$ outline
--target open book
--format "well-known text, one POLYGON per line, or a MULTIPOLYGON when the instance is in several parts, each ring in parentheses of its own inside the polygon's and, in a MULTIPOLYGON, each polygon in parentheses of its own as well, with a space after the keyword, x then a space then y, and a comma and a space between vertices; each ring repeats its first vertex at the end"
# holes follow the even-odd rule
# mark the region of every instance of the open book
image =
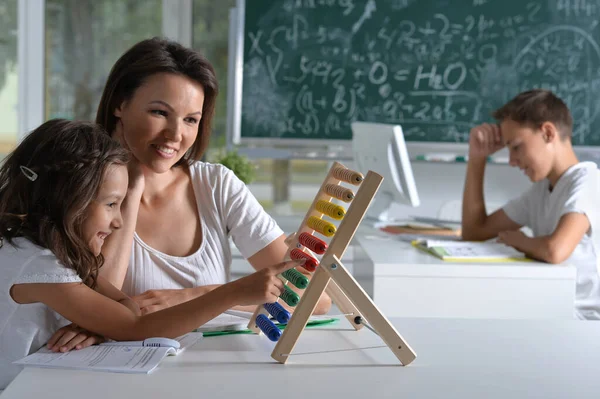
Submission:
POLYGON ((122 346, 111 343, 95 345, 79 350, 74 350, 64 353, 51 352, 45 345, 38 351, 13 363, 18 365, 48 368, 59 368, 126 373, 143 373, 147 374, 153 371, 164 358, 169 355, 177 355, 190 346, 196 343, 203 335, 198 333, 190 333, 176 339, 180 345, 179 350, 172 347, 149 347, 139 345, 122 346))
POLYGON ((445 261, 462 261, 485 262, 505 262, 522 261, 527 260, 526 255, 509 246, 502 243, 494 242, 481 242, 463 241, 441 240, 416 240, 411 244, 417 248, 425 251, 445 261))

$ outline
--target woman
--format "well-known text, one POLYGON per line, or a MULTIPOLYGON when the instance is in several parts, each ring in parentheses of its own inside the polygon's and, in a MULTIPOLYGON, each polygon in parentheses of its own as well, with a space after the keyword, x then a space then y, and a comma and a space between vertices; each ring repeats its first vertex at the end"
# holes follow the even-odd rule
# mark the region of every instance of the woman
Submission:
MULTIPOLYGON (((175 42, 154 38, 137 43, 119 59, 111 70, 99 106, 96 121, 133 154, 134 161, 130 165, 130 184, 123 210, 124 228, 107 239, 103 251, 106 261, 100 274, 135 299, 146 314, 201 296, 227 281, 231 260, 229 241, 230 236, 242 254, 256 270, 281 262, 287 250, 284 234, 240 180, 225 167, 198 161, 207 148, 218 89, 215 74, 211 65, 202 55, 175 42)), ((327 313, 331 304, 330 299, 323 294, 314 313, 327 313)))

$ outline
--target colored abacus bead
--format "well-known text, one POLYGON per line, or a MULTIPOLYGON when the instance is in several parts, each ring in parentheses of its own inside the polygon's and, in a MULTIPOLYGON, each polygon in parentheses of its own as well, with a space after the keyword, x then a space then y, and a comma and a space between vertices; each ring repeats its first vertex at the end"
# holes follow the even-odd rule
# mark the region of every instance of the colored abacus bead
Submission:
POLYGON ((298 239, 299 243, 309 249, 313 252, 320 255, 324 253, 327 249, 327 244, 322 240, 306 232, 299 234, 298 239))
POLYGON ((310 216, 307 221, 307 226, 312 229, 328 237, 330 237, 334 235, 336 231, 336 227, 332 224, 315 216, 310 216))
POLYGON ((309 281, 307 277, 300 272, 294 269, 289 269, 282 273, 283 277, 296 287, 300 289, 305 289, 308 285, 309 281))
POLYGON ((259 314, 256 318, 256 324, 260 329, 271 341, 276 342, 278 341, 282 333, 279 329, 267 316, 263 314, 259 314))
POLYGON ((330 196, 348 203, 354 199, 354 194, 351 190, 339 185, 331 184, 327 184, 324 188, 325 193, 330 196))
POLYGON ((319 200, 316 205, 315 208, 320 212, 336 220, 342 220, 345 215, 345 209, 340 206, 324 200, 319 200))
POLYGON ((298 303, 300 300, 300 298, 296 292, 292 291, 290 287, 286 285, 284 287, 284 291, 281 295, 280 297, 285 303, 291 307, 295 307, 298 303))
POLYGON ((301 266, 306 270, 311 272, 315 271, 318 265, 318 261, 313 257, 299 249, 295 248, 290 253, 290 258, 294 260, 301 259, 305 259, 305 263, 301 266))
POLYGON ((349 169, 339 168, 335 168, 332 172, 333 176, 337 179, 354 185, 358 185, 365 179, 361 173, 353 171, 349 169))
POLYGON ((280 303, 274 302, 276 303, 268 303, 263 305, 266 310, 281 324, 287 324, 290 318, 290 314, 280 303))

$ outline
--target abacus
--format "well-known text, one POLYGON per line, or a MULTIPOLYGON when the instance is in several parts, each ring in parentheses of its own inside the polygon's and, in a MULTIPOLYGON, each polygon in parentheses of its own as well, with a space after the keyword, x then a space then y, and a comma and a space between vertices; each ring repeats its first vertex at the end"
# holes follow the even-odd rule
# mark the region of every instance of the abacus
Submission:
POLYGON ((343 265, 341 259, 384 178, 370 170, 364 178, 362 174, 349 169, 340 163, 334 162, 322 184, 298 231, 288 239, 288 249, 285 259, 307 259, 302 267, 312 274, 310 281, 305 275, 294 269, 290 269, 279 276, 285 283, 285 290, 279 298, 295 309, 292 315, 279 303, 267 304, 257 308, 251 318, 248 328, 259 334, 263 331, 268 338, 277 343, 271 355, 273 359, 281 363, 286 363, 301 333, 314 310, 323 291, 327 293, 356 330, 366 326, 381 337, 403 366, 410 364, 417 356, 343 265), (269 312, 279 323, 288 323, 282 333, 268 317, 269 312), (305 291, 301 298, 288 287, 288 282, 305 291), (330 202, 334 198, 350 204, 347 211, 343 207, 330 202), (356 186, 360 186, 355 195, 352 190, 341 185, 342 182, 356 186), (323 218, 323 215, 341 221, 338 227, 323 218), (314 235, 315 233, 331 238, 329 244, 314 235), (316 259, 316 255, 322 255, 320 262, 316 259))

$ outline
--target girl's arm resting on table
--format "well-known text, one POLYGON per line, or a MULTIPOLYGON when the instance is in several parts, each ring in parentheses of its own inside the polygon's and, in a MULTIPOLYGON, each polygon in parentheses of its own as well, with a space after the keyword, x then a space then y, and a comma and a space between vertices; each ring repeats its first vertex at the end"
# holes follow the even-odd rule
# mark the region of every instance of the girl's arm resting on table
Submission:
MULTIPOLYGON (((77 324, 73 323, 62 328, 56 331, 48 341, 48 348, 56 352, 66 352, 75 349, 82 349, 88 346, 104 342, 105 338, 81 328, 77 324)), ((120 303, 129 309, 136 315, 141 315, 140 309, 136 302, 117 289, 104 278, 98 276, 96 288, 97 292, 120 303)))
POLYGON ((121 289, 126 275, 131 253, 131 251, 141 197, 143 190, 143 185, 141 189, 137 188, 129 189, 126 197, 121 207, 121 211, 123 220, 122 228, 116 230, 107 237, 102 249, 102 253, 104 257, 104 264, 98 273, 118 289, 121 289))
POLYGON ((219 287, 194 300, 150 314, 139 316, 124 305, 80 283, 38 283, 13 285, 10 293, 18 303, 29 303, 40 302, 45 304, 80 327, 115 340, 140 340, 157 336, 175 338, 191 331, 236 305, 248 305, 274 301, 281 292, 284 284, 275 276, 298 264, 296 261, 278 264, 244 278, 219 287))
POLYGON ((87 330, 115 340, 142 340, 146 338, 158 336, 172 338, 180 336, 191 331, 237 304, 236 294, 225 287, 219 292, 213 291, 212 295, 208 294, 191 301, 147 315, 139 316, 123 304, 115 301, 103 295, 80 283, 65 283, 63 284, 21 284, 28 292, 28 297, 35 302, 42 302, 75 324, 87 330))
MULTIPOLYGON (((285 241, 287 236, 282 235, 252 256, 247 259, 256 271, 271 265, 276 264, 283 260, 288 249, 288 246, 285 241)), ((320 298, 314 311, 314 314, 325 314, 329 312, 332 302, 330 297, 324 292, 320 298)), ((290 288, 296 292, 301 296, 304 290, 299 289, 292 284, 289 284, 290 288)), ((306 275, 310 280, 311 274, 301 267, 297 270, 306 275)), ((282 301, 279 302, 288 310, 293 312, 293 308, 291 308, 282 301)), ((255 307, 251 308, 246 307, 244 308, 235 308, 239 310, 254 311, 255 307)))

